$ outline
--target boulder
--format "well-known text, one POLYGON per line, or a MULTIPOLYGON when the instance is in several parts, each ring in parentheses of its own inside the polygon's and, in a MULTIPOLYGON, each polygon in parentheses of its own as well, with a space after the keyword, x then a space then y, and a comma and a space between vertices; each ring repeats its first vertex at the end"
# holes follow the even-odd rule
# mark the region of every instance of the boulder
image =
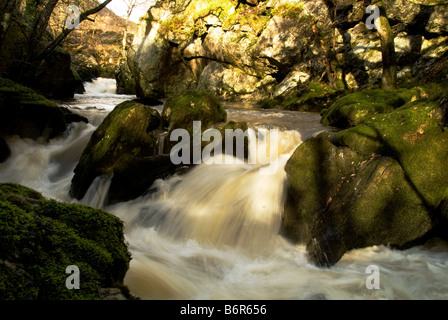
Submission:
POLYGON ((0 112, 2 116, 0 118, 0 136, 14 135, 18 135, 24 138, 30 138, 35 139, 39 138, 50 139, 62 134, 66 129, 67 123, 74 121, 87 121, 85 118, 75 115, 67 109, 64 110, 60 108, 53 102, 38 94, 33 90, 18 84, 8 79, 0 78, 0 112))
POLYGON ((282 221, 282 233, 292 240, 297 242, 306 243, 311 240, 311 227, 316 216, 316 214, 324 210, 330 200, 340 190, 340 182, 344 180, 343 178, 351 175, 354 169, 354 165, 359 163, 363 160, 357 153, 346 147, 337 147, 331 142, 333 134, 327 133, 323 133, 307 140, 298 147, 288 161, 285 168, 287 174, 286 189, 286 199, 282 221))
POLYGON ((156 179, 167 175, 172 170, 169 155, 159 154, 159 145, 162 132, 162 119, 157 110, 133 101, 126 101, 116 106, 92 135, 91 139, 85 149, 75 170, 69 195, 77 199, 82 199, 95 178, 101 176, 113 176, 106 204, 133 199, 144 193, 156 179))
POLYGON ((307 245, 307 251, 311 261, 315 264, 321 266, 331 266, 341 258, 347 251, 357 248, 363 248, 375 245, 387 245, 399 248, 406 248, 424 238, 433 228, 432 216, 426 205, 425 201, 408 181, 404 171, 395 159, 388 157, 379 157, 368 161, 358 168, 357 172, 340 181, 341 186, 339 192, 333 196, 323 211, 316 215, 311 227, 311 238, 307 245))
POLYGON ((174 129, 181 128, 185 129, 191 133, 193 132, 193 121, 201 121, 202 130, 204 130, 212 126, 211 125, 225 122, 227 118, 227 114, 219 100, 213 94, 202 91, 186 91, 179 94, 169 97, 165 103, 162 113, 162 117, 165 125, 168 129, 169 135, 174 129))
POLYGON ((448 167, 445 160, 448 149, 446 142, 448 138, 446 101, 448 97, 445 90, 437 94, 437 90, 427 90, 426 95, 388 112, 364 117, 357 126, 335 133, 323 133, 306 141, 298 147, 286 165, 287 179, 287 195, 283 220, 282 231, 288 238, 306 243, 311 261, 322 266, 330 266, 336 263, 348 250, 382 244, 402 248, 421 243, 431 235, 437 234, 446 238, 446 222, 444 204, 448 194, 448 167))
POLYGON ((379 89, 367 90, 359 91, 347 94, 338 99, 327 109, 322 112, 322 124, 334 126, 340 128, 347 128, 355 126, 359 124, 365 119, 370 117, 375 118, 375 114, 388 113, 409 102, 426 97, 430 94, 432 95, 436 92, 441 92, 445 86, 437 84, 421 85, 408 88, 402 88, 390 91, 386 91, 379 89))
POLYGON ((109 288, 116 288, 126 297, 131 298, 123 282, 131 257, 124 238, 122 221, 107 212, 89 207, 75 204, 68 204, 46 199, 34 190, 14 184, 4 183, 0 185, 0 300, 82 300, 103 299, 102 290, 109 288), (65 284, 70 274, 65 272, 69 266, 79 267, 80 277, 80 288, 76 290, 68 290, 65 284))

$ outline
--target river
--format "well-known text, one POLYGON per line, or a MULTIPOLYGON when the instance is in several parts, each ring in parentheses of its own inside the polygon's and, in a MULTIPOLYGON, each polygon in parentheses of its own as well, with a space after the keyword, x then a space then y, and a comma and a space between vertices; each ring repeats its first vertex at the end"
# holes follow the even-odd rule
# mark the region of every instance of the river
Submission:
MULTIPOLYGON (((349 251, 334 267, 321 269, 307 261, 305 246, 291 244, 278 233, 283 207, 285 174, 283 167, 295 148, 303 141, 319 131, 330 129, 321 126, 318 114, 277 110, 253 110, 243 105, 226 105, 229 120, 246 121, 256 128, 280 128, 280 153, 276 164, 280 168, 274 175, 259 175, 260 167, 241 164, 227 165, 200 165, 186 174, 156 181, 153 186, 154 192, 147 196, 103 208, 125 221, 125 237, 133 258, 124 281, 133 294, 144 299, 392 299, 448 299, 448 293, 448 244, 439 240, 433 240, 424 245, 401 251, 383 245, 349 251), (379 289, 369 289, 366 283, 371 280, 368 266, 377 266, 379 289)), ((47 197, 67 202, 79 202, 101 208, 109 181, 97 179, 81 201, 74 201, 68 195, 74 168, 92 133, 116 104, 135 97, 114 94, 115 84, 113 80, 99 79, 86 85, 86 93, 62 104, 89 118, 90 123, 73 123, 64 136, 45 143, 15 137, 7 138, 12 154, 8 161, 0 165, 0 181, 18 183, 35 189, 47 197)), ((160 111, 163 106, 155 106, 160 111)))

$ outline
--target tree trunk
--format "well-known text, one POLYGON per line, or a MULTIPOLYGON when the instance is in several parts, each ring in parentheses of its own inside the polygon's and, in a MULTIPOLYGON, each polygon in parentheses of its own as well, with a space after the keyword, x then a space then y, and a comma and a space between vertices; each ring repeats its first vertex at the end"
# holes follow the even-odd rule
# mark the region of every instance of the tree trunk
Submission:
MULTIPOLYGON (((325 66, 330 88, 337 90, 345 90, 345 83, 343 77, 343 72, 341 67, 337 60, 336 53, 334 52, 335 46, 331 49, 320 36, 317 26, 315 22, 313 22, 312 29, 315 36, 316 40, 320 45, 324 53, 325 57, 325 66)), ((335 45, 335 39, 334 34, 332 40, 335 45)))
POLYGON ((381 43, 382 59, 382 88, 385 90, 392 90, 396 89, 397 78, 396 67, 396 59, 394 43, 394 34, 392 30, 388 21, 384 7, 382 1, 379 1, 374 3, 380 10, 380 16, 377 20, 375 24, 380 38, 381 43))
POLYGON ((33 62, 35 58, 40 50, 42 38, 44 33, 46 30, 52 13, 59 0, 48 0, 43 9, 39 13, 35 19, 32 26, 31 32, 29 37, 28 46, 29 62, 33 62))

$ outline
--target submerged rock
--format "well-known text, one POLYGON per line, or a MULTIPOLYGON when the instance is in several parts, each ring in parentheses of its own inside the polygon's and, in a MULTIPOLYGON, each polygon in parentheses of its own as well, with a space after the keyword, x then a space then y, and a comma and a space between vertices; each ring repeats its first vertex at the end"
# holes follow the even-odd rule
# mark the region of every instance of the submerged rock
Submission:
POLYGON ((80 205, 63 203, 43 198, 38 192, 15 184, 3 183, 0 187, 0 300, 61 300, 104 299, 104 288, 117 288, 124 295, 129 297, 128 290, 122 283, 128 269, 131 257, 124 240, 123 229, 123 222, 116 217, 104 211, 80 205), (70 274, 66 272, 67 266, 78 266, 80 274, 80 288, 76 290, 68 290, 65 283, 70 274))
POLYGON ((288 238, 305 243, 312 262, 326 266, 335 264, 348 250, 375 245, 390 245, 402 248, 421 242, 431 235, 437 235, 446 239, 446 226, 439 222, 444 221, 441 205, 448 195, 448 166, 445 159, 448 153, 445 103, 448 99, 445 92, 410 102, 388 113, 380 113, 364 117, 357 126, 333 134, 323 133, 306 141, 298 147, 286 165, 287 179, 287 196, 284 213, 282 231, 288 238))

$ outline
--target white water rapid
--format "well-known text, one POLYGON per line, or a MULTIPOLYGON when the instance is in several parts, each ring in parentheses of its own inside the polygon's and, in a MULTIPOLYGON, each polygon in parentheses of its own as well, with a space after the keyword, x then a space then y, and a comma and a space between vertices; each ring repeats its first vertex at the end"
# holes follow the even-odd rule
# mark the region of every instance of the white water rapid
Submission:
MULTIPOLYGON (((131 265, 124 281, 133 294, 144 299, 387 299, 448 299, 448 283, 445 279, 448 272, 448 247, 445 242, 434 240, 425 245, 402 251, 394 250, 384 246, 377 246, 348 252, 333 268, 321 269, 308 262, 304 245, 292 245, 278 234, 283 207, 285 173, 283 168, 288 158, 300 142, 323 129, 319 122, 320 117, 316 114, 275 110, 262 111, 234 107, 227 107, 229 120, 244 120, 259 128, 275 126, 280 129, 280 149, 276 173, 272 175, 259 175, 260 166, 243 164, 225 165, 200 165, 183 176, 173 176, 163 180, 157 180, 150 195, 104 208, 125 221, 125 236, 132 254, 131 265), (371 265, 378 266, 380 273, 380 289, 367 289, 366 281, 370 275, 365 269, 371 265)), ((119 102, 134 97, 115 94, 111 80, 100 79, 86 86, 87 92, 65 105, 89 118, 91 124, 75 123, 69 128, 64 136, 43 144, 26 139, 12 138, 7 139, 13 153, 8 161, 0 165, 0 181, 18 183, 36 189, 45 196, 72 203, 68 195, 74 168, 92 133, 106 115, 119 102)), ((101 207, 110 181, 98 177, 81 203, 101 207)))

